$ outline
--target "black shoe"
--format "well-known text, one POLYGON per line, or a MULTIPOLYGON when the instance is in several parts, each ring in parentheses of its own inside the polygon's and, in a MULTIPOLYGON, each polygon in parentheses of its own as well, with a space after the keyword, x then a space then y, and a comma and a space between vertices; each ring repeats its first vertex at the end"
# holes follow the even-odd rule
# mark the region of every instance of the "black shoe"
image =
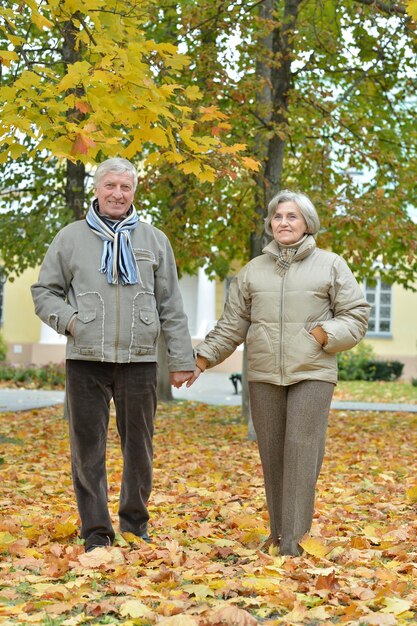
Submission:
POLYGON ((261 545, 260 550, 266 553, 268 553, 270 548, 272 547, 279 548, 280 543, 280 539, 275 538, 271 535, 264 541, 265 542, 261 545))
POLYGON ((146 531, 140 535, 139 536, 142 540, 148 543, 151 543, 151 539, 146 531))
POLYGON ((109 546, 113 545, 110 537, 106 536, 100 536, 94 535, 91 539, 86 541, 85 546, 85 553, 90 552, 98 548, 109 546))

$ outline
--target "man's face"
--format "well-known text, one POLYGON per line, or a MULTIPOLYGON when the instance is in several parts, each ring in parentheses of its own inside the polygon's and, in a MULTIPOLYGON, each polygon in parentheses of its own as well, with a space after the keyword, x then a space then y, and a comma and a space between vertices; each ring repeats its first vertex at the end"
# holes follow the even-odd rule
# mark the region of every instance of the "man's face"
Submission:
POLYGON ((97 199, 100 213, 114 219, 120 219, 126 215, 133 201, 134 195, 134 187, 133 176, 128 172, 121 173, 117 172, 109 172, 102 177, 94 192, 97 199))

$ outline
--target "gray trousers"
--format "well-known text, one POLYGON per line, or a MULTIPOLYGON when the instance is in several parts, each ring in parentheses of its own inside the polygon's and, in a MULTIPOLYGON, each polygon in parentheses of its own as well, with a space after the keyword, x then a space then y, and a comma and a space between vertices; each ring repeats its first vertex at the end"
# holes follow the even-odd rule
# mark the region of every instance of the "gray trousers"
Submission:
POLYGON ((265 383, 249 382, 250 402, 253 422, 256 433, 264 477, 267 503, 272 537, 280 547, 281 554, 299 554, 298 542, 311 527, 314 510, 315 490, 324 455, 328 415, 334 388, 332 383, 306 380, 289 386, 281 386, 265 383))
POLYGON ((81 522, 81 537, 86 540, 86 545, 105 543, 107 537, 111 543, 115 536, 108 508, 108 491, 106 465, 106 449, 111 398, 113 398, 116 410, 116 419, 123 458, 123 469, 119 507, 119 522, 121 531, 140 535, 146 531, 149 516, 147 506, 152 486, 153 447, 152 443, 156 405, 157 363, 107 363, 87 361, 66 360, 66 386, 68 402, 69 426, 73 483, 81 522))

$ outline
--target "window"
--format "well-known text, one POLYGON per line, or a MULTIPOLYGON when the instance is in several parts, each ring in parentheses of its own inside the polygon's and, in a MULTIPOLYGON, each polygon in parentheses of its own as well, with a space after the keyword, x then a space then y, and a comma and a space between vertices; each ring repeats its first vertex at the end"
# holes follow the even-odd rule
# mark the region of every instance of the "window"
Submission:
POLYGON ((372 307, 369 320, 368 329, 368 334, 374 334, 387 336, 391 335, 392 302, 392 285, 391 285, 379 279, 374 281, 369 280, 365 281, 365 296, 368 302, 372 307))

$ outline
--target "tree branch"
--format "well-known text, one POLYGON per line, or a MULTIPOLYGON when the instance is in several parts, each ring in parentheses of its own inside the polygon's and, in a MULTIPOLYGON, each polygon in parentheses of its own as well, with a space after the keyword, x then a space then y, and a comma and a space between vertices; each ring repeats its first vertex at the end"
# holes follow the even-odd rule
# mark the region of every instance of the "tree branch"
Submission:
POLYGON ((408 16, 407 15, 406 9, 402 6, 394 2, 385 2, 381 0, 354 0, 359 3, 370 6, 374 6, 384 13, 392 14, 396 14, 404 16, 408 16))
POLYGON ((97 44, 91 32, 86 24, 84 19, 78 11, 74 16, 82 25, 88 37, 93 45, 96 46, 97 44))

